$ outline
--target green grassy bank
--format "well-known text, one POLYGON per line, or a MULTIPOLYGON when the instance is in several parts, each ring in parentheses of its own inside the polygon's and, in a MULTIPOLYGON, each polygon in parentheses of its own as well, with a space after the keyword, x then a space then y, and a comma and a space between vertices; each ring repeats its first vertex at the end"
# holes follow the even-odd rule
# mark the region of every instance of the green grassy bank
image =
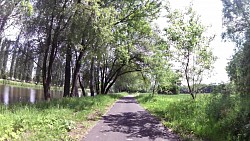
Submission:
POLYGON ((7 85, 17 86, 22 87, 29 87, 42 88, 43 86, 39 84, 37 85, 33 83, 29 83, 16 81, 4 79, 0 79, 0 84, 7 85))
POLYGON ((125 94, 115 94, 113 95, 99 95, 95 97, 71 98, 66 98, 55 100, 48 102, 41 102, 34 104, 16 104, 7 106, 3 105, 0 105, 0 140, 77 140, 81 139, 88 129, 93 126, 100 116, 104 114, 111 105, 118 99, 125 94))
POLYGON ((161 119, 162 119, 163 124, 172 129, 176 132, 180 134, 184 139, 189 140, 195 140, 199 139, 203 140, 222 141, 231 141, 235 140, 242 141, 246 141, 250 140, 250 97, 240 98, 237 96, 226 97, 221 95, 215 95, 209 94, 199 95, 196 100, 191 99, 191 95, 157 95, 153 97, 150 95, 140 94, 142 95, 137 96, 138 102, 150 112, 161 119))
MULTIPOLYGON (((10 80, 4 79, 0 79, 0 84, 5 85, 13 86, 17 87, 32 88, 39 89, 43 89, 43 85, 42 84, 38 84, 32 83, 22 82, 10 80)), ((50 88, 53 90, 63 90, 63 87, 53 86, 50 88)))

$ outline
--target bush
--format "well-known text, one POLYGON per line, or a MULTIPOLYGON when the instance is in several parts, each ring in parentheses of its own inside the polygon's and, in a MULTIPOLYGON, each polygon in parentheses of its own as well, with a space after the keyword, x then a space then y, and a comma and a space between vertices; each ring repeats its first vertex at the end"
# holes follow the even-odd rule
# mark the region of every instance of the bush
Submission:
POLYGON ((168 86, 159 86, 158 94, 171 94, 169 95, 174 94, 179 94, 180 93, 180 89, 178 85, 172 85, 168 86))

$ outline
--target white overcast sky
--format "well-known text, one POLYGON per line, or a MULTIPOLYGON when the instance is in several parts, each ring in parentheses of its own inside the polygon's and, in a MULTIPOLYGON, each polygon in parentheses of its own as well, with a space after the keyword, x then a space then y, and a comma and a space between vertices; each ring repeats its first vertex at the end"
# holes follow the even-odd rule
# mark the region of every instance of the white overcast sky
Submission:
MULTIPOLYGON (((229 80, 225 69, 229 60, 233 54, 234 52, 234 46, 236 46, 232 43, 222 41, 221 34, 223 30, 222 27, 222 12, 223 6, 221 0, 193 0, 193 7, 197 14, 201 16, 201 20, 204 25, 209 26, 208 31, 210 33, 216 35, 216 36, 213 42, 212 40, 211 46, 213 50, 214 55, 218 57, 218 58, 214 65, 214 69, 211 76, 207 78, 206 78, 201 82, 207 84, 211 83, 215 83, 228 82, 229 80)), ((184 10, 185 8, 186 7, 190 5, 191 0, 169 0, 171 7, 171 9, 180 9, 184 10)), ((158 22, 157 23, 160 28, 164 28, 164 25, 166 25, 166 22, 163 17, 156 21, 158 22)))

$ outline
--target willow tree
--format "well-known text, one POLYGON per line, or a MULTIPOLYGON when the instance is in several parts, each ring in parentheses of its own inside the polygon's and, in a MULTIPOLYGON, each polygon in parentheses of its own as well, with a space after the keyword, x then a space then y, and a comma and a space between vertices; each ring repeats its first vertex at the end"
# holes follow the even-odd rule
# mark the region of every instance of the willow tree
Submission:
POLYGON ((195 99, 197 90, 197 84, 201 83, 202 79, 204 75, 209 73, 209 71, 212 67, 212 65, 215 59, 209 46, 210 42, 213 40, 213 36, 206 36, 206 28, 201 22, 198 15, 193 11, 192 7, 188 7, 183 13, 177 10, 173 11, 169 11, 169 14, 167 14, 167 23, 168 27, 165 30, 165 34, 175 54, 174 55, 175 59, 180 65, 179 69, 183 74, 188 86, 189 92, 194 100, 195 99))

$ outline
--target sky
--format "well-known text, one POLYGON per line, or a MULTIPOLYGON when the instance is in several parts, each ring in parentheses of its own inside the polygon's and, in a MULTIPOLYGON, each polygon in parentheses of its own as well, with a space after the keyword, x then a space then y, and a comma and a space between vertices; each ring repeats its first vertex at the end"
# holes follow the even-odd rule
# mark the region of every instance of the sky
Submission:
MULTIPOLYGON (((216 62, 214 64, 214 68, 211 72, 211 76, 207 76, 209 77, 203 79, 202 83, 208 84, 213 83, 220 83, 225 82, 223 83, 229 82, 229 79, 225 69, 230 59, 234 52, 235 44, 230 42, 226 42, 222 40, 221 35, 223 30, 222 23, 222 19, 223 15, 222 11, 223 7, 221 0, 192 0, 193 6, 193 8, 200 17, 201 21, 204 25, 209 26, 208 29, 208 33, 212 35, 215 35, 215 39, 210 44, 214 54, 217 58, 216 62)), ((186 7, 190 5, 191 0, 169 0, 171 8, 172 9, 180 9, 184 10, 185 8, 186 7)), ((166 22, 164 18, 160 18, 156 23, 160 28, 164 28, 164 25, 166 22)), ((161 14, 164 15, 164 13, 161 14)))

